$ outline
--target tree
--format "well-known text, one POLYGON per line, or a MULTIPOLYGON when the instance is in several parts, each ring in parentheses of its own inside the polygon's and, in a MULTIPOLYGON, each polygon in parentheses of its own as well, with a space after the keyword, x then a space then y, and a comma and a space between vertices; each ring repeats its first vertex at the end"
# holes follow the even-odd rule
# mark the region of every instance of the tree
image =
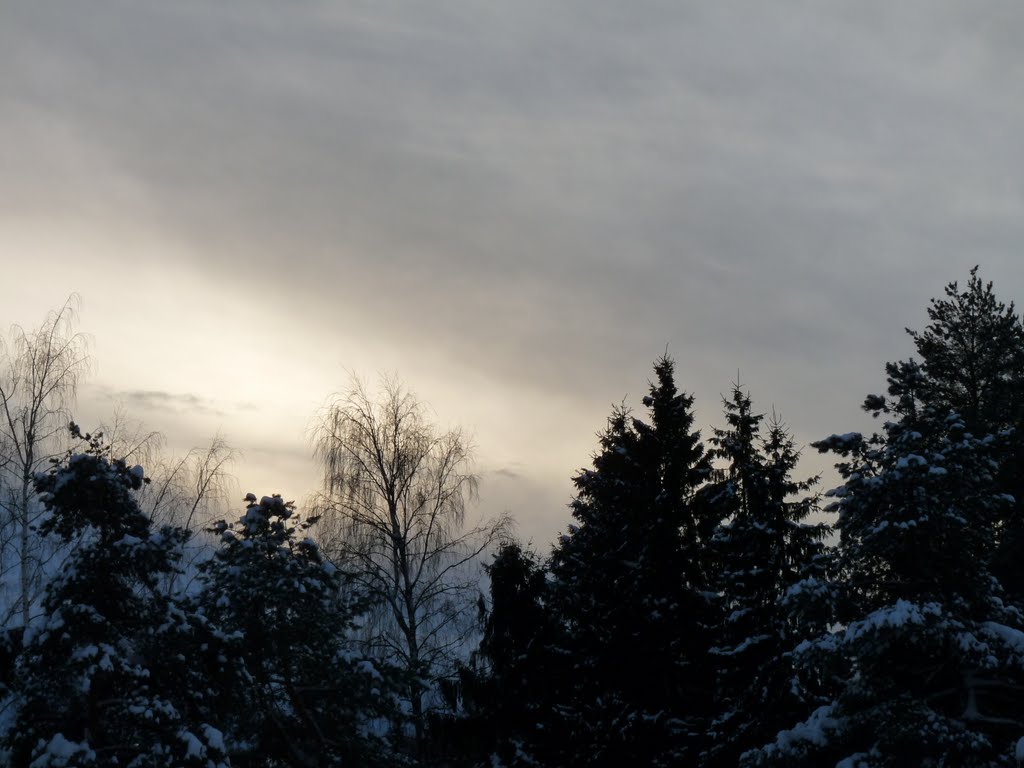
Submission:
POLYGON ((440 432, 428 421, 423 404, 394 378, 383 378, 380 399, 375 401, 356 378, 347 392, 334 398, 323 411, 315 437, 315 452, 323 470, 323 490, 317 501, 318 511, 336 534, 323 543, 330 555, 346 568, 379 608, 369 626, 368 646, 379 657, 395 663, 407 673, 406 695, 419 753, 425 746, 424 698, 429 683, 453 672, 455 659, 471 628, 478 587, 474 566, 479 555, 499 537, 507 524, 504 519, 466 526, 466 502, 475 494, 477 479, 469 470, 472 450, 459 429, 440 432))
MULTIPOLYGON (((144 486, 137 495, 137 500, 144 513, 155 523, 180 526, 194 534, 206 531, 214 520, 224 517, 227 511, 227 499, 237 486, 229 471, 238 454, 221 435, 214 436, 205 448, 192 447, 183 455, 167 455, 164 437, 160 432, 145 430, 140 423, 129 419, 119 407, 108 425, 100 425, 113 456, 130 463, 139 463, 146 467, 151 482, 144 486)), ((211 543, 207 536, 192 536, 186 544, 186 550, 183 554, 183 578, 174 573, 168 576, 165 587, 168 592, 187 591, 197 573, 196 565, 213 554, 211 543)))
POLYGON ((1024 679, 1024 636, 1020 612, 1004 604, 1000 584, 991 573, 995 525, 1010 501, 994 483, 1000 435, 975 436, 958 414, 923 404, 920 395, 930 384, 917 363, 889 364, 889 397, 869 396, 864 407, 888 417, 882 432, 867 439, 856 433, 834 435, 815 446, 839 454, 843 485, 829 492, 838 515, 840 575, 829 590, 835 597, 832 630, 800 646, 797 659, 840 682, 836 696, 795 727, 779 733, 774 743, 751 755, 751 762, 783 765, 920 766, 1012 766, 1013 744, 1023 728, 1020 693, 1024 679))
POLYGON ((68 456, 36 479, 36 489, 49 514, 40 525, 40 534, 76 544, 60 573, 48 583, 42 601, 42 615, 26 629, 12 684, 18 716, 4 739, 11 765, 56 768, 72 765, 116 765, 208 768, 224 765, 222 733, 212 723, 192 717, 201 710, 206 688, 188 657, 198 650, 190 641, 194 628, 180 607, 158 588, 160 577, 176 569, 181 546, 189 533, 167 525, 155 531, 133 497, 144 483, 143 469, 113 458, 98 436, 83 435, 72 423, 72 436, 86 440, 86 450, 68 456))
POLYGON ((708 543, 720 518, 700 490, 710 474, 710 461, 693 426, 692 397, 676 390, 673 361, 665 356, 655 363, 656 381, 643 401, 650 414, 649 423, 633 417, 623 406, 613 410, 591 470, 585 470, 574 479, 577 495, 570 506, 575 522, 554 550, 551 565, 555 606, 567 633, 565 657, 572 671, 568 689, 557 693, 566 743, 558 765, 677 765, 696 758, 712 698, 713 674, 708 663, 709 630, 717 621, 709 583, 708 543))
POLYGON ((316 543, 307 535, 316 519, 300 520, 291 503, 276 495, 258 500, 248 493, 245 513, 233 526, 221 520, 210 529, 222 540, 215 557, 203 564, 204 587, 198 601, 202 614, 225 640, 223 651, 232 663, 223 670, 217 707, 226 729, 230 756, 235 766, 334 766, 386 764, 384 739, 374 736, 373 720, 390 716, 392 693, 387 670, 352 651, 350 633, 366 602, 343 588, 341 572, 324 560, 316 543))
POLYGON ((996 299, 992 282, 982 283, 976 266, 971 270, 966 289, 961 291, 955 280, 944 287, 945 299, 931 299, 927 312, 930 321, 923 332, 907 329, 920 356, 923 376, 918 396, 922 402, 940 411, 958 413, 971 431, 982 433, 1018 425, 1024 406, 1024 328, 1012 302, 1008 305, 996 299))
POLYGON ((1020 565, 1019 553, 1024 543, 1024 327, 1013 303, 1007 304, 997 299, 991 282, 984 283, 978 276, 978 268, 974 266, 964 290, 955 282, 946 285, 943 299, 932 299, 927 311, 930 322, 922 333, 907 329, 920 356, 922 377, 918 394, 921 402, 941 412, 953 411, 959 414, 972 433, 982 435, 1012 429, 1004 438, 997 477, 1001 490, 1013 496, 1016 502, 1008 507, 995 528, 999 546, 993 569, 1018 605, 1024 605, 1024 570, 1020 565))
POLYGON ((526 766, 557 764, 557 756, 562 749, 557 696, 551 694, 565 689, 565 657, 559 651, 565 644, 553 605, 547 570, 537 555, 514 541, 505 541, 486 568, 490 583, 490 608, 483 611, 483 632, 478 648, 471 656, 468 664, 461 667, 453 711, 461 709, 462 718, 453 718, 453 727, 461 737, 456 739, 458 750, 475 764, 526 766))
POLYGON ((193 447, 183 455, 169 457, 157 455, 153 457, 155 464, 154 479, 150 492, 143 499, 143 506, 152 519, 175 523, 191 530, 206 529, 219 505, 223 504, 228 491, 235 485, 228 471, 238 454, 219 433, 204 447, 193 447))
POLYGON ((762 744, 804 712, 806 698, 792 664, 792 650, 810 628, 792 619, 783 602, 789 589, 804 578, 824 575, 824 540, 829 528, 823 524, 808 524, 805 519, 816 510, 816 496, 808 495, 818 478, 798 481, 791 478, 800 456, 783 423, 773 414, 766 435, 761 435, 762 414, 754 414, 751 397, 735 384, 730 399, 723 399, 727 428, 716 429, 711 439, 712 455, 726 463, 710 488, 728 516, 710 543, 719 566, 714 583, 722 604, 722 620, 711 652, 716 662, 718 715, 712 726, 714 738, 702 761, 704 765, 736 766, 742 753, 762 744))
MULTIPOLYGON (((14 325, 9 343, 0 342, 0 512, 2 516, 2 565, 5 574, 16 569, 17 599, 9 602, 11 613, 20 613, 21 626, 27 626, 31 606, 39 591, 47 555, 32 531, 43 510, 36 500, 33 477, 48 466, 50 459, 63 451, 67 425, 79 382, 87 367, 84 338, 74 331, 77 297, 72 296, 58 311, 50 313, 38 330, 27 330, 14 325)), ((4 616, 4 625, 12 617, 4 616)))

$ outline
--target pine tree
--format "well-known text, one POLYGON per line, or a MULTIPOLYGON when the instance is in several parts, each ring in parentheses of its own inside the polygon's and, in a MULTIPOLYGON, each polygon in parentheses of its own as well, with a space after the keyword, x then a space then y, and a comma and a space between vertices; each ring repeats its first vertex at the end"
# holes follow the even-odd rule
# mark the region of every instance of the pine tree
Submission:
POLYGON ((555 549, 552 560, 555 600, 566 630, 573 685, 563 694, 568 745, 564 764, 611 765, 669 765, 693 757, 710 708, 713 682, 707 663, 708 629, 715 621, 708 588, 706 546, 718 521, 713 508, 705 504, 698 490, 710 474, 710 463, 693 425, 692 398, 676 391, 673 362, 667 356, 655 364, 656 381, 643 401, 650 415, 650 423, 631 417, 626 408, 615 409, 602 436, 592 470, 584 470, 575 480, 577 495, 570 508, 576 522, 555 549))
POLYGON ((1024 544, 1024 327, 1013 303, 1007 304, 997 299, 991 282, 984 283, 978 276, 978 268, 974 267, 963 291, 955 281, 947 285, 942 299, 932 299, 927 311, 930 322, 922 333, 907 329, 921 358, 922 378, 919 395, 922 402, 941 412, 954 411, 960 414, 970 432, 980 435, 1013 429, 1003 443, 997 475, 1000 489, 1016 498, 998 521, 996 533, 1000 543, 994 566, 995 573, 1018 605, 1024 605, 1024 570, 1020 564, 1019 552, 1024 544))
POLYGON ((792 668, 790 652, 806 628, 795 623, 781 604, 788 590, 801 579, 823 574, 825 525, 803 522, 816 507, 816 497, 808 495, 818 478, 801 481, 791 479, 800 455, 781 421, 773 416, 766 436, 760 434, 762 415, 754 413, 750 396, 736 384, 730 400, 724 400, 727 428, 714 431, 712 455, 726 463, 712 488, 729 516, 711 544, 720 565, 716 583, 722 601, 723 619, 712 654, 717 660, 719 713, 713 729, 714 738, 701 763, 707 765, 735 766, 742 752, 762 744, 804 711, 805 698, 792 668))
POLYGON ((248 493, 246 513, 233 526, 221 520, 212 527, 222 543, 214 558, 204 565, 204 589, 198 600, 202 615, 222 639, 230 667, 224 670, 218 707, 225 721, 232 762, 236 766, 322 766, 396 764, 393 756, 386 761, 386 745, 381 735, 391 714, 393 686, 388 669, 351 651, 347 638, 364 604, 355 596, 345 593, 341 572, 322 558, 317 544, 304 534, 316 521, 299 519, 292 504, 275 495, 259 499, 248 493))
POLYGON ((869 396, 865 407, 889 417, 882 434, 866 439, 855 433, 833 436, 815 445, 844 457, 838 466, 845 483, 827 494, 837 499, 831 508, 838 513, 840 579, 831 586, 835 601, 834 630, 800 646, 800 660, 825 675, 843 675, 837 696, 791 730, 780 732, 774 743, 751 755, 751 762, 777 765, 912 766, 1008 766, 1013 764, 1013 742, 1024 728, 1019 691, 1024 677, 1024 640, 1019 612, 1003 604, 999 583, 991 574, 995 524, 1009 502, 994 483, 999 436, 974 436, 959 415, 922 404, 920 394, 929 383, 918 365, 911 363, 889 364, 889 397, 869 396))
POLYGON ((199 696, 189 667, 174 656, 187 643, 188 623, 182 610, 158 588, 160 578, 174 572, 188 532, 168 526, 155 531, 133 497, 144 481, 143 468, 112 458, 99 436, 84 435, 72 424, 72 435, 88 442, 85 452, 73 453, 36 479, 36 489, 48 511, 39 533, 58 537, 65 545, 75 544, 65 565, 45 589, 42 615, 26 629, 13 684, 18 711, 16 722, 5 738, 11 764, 36 768, 100 765, 184 767, 225 765, 221 732, 213 724, 192 719, 199 696))
POLYGON ((923 332, 908 330, 920 357, 923 376, 918 395, 922 401, 939 411, 956 411, 971 431, 980 434, 1016 425, 1020 419, 1024 405, 1024 328, 1012 302, 1008 305, 996 299, 992 282, 982 283, 976 265, 972 270, 965 290, 960 290, 957 282, 950 283, 944 288, 945 299, 931 299, 927 312, 930 321, 923 332))

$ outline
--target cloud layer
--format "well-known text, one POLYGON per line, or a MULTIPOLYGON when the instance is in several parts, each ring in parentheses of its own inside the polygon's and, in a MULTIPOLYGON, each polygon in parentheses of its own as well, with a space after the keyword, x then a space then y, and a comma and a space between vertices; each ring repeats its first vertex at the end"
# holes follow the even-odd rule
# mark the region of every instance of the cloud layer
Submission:
MULTIPOLYGON (((524 2, 492 4, 445 0, 427 5, 396 2, 95 2, 85 14, 75 2, 5 4, 0 49, 0 257, 12 264, 28 251, 41 257, 11 268, 26 279, 52 259, 38 302, 73 288, 85 293, 84 321, 102 327, 119 312, 118 294, 181 291, 181 313, 200 312, 207 325, 166 335, 164 354, 186 356, 188 347, 275 349, 291 373, 254 394, 236 360, 204 358, 208 375, 194 382, 109 381, 118 390, 192 392, 202 402, 236 396, 296 415, 344 383, 344 370, 397 369, 448 420, 474 427, 484 466, 511 466, 555 497, 568 494, 567 475, 584 463, 609 403, 641 394, 651 360, 669 346, 707 421, 715 418, 717 396, 738 373, 766 408, 774 402, 804 441, 848 426, 863 393, 880 386, 882 361, 910 353, 902 327, 923 325, 926 300, 978 262, 1007 298, 1023 295, 1017 255, 1023 238, 1024 104, 1014 93, 1024 65, 1017 39, 1024 12, 1013 5, 917 2, 811 3, 524 2), (77 248, 95 242, 94 268, 85 271, 77 248)), ((165 330, 181 322, 169 301, 131 322, 165 330)), ((132 365, 114 362, 111 369, 131 378, 132 365)), ((302 442, 305 423, 295 423, 292 445, 302 442)), ((565 512, 545 510, 544 526, 565 512)))

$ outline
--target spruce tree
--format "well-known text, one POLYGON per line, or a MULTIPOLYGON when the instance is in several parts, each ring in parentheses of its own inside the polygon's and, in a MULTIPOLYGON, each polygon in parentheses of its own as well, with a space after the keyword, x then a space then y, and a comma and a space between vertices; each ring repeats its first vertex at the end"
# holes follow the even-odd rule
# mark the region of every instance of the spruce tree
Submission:
POLYGON ((844 484, 830 492, 838 516, 840 577, 831 586, 835 609, 833 630, 799 647, 799 660, 824 676, 842 676, 838 694, 797 726, 779 733, 773 743, 747 757, 752 764, 882 766, 1012 766, 1013 744, 1023 728, 1019 690, 1024 677, 1024 642, 1020 612, 1006 606, 991 570, 995 526, 1009 502, 995 483, 999 435, 975 436, 958 414, 923 404, 920 396, 928 381, 920 367, 912 363, 889 364, 889 397, 869 396, 866 407, 887 417, 883 432, 866 439, 858 434, 833 435, 815 446, 839 453, 844 484))
POLYGON ((816 509, 816 496, 808 495, 818 478, 799 481, 792 478, 800 454, 782 422, 773 415, 766 435, 760 435, 763 415, 755 413, 749 396, 737 384, 724 404, 727 425, 712 436, 713 455, 726 463, 718 472, 713 491, 729 517, 716 534, 711 546, 719 564, 715 583, 722 602, 722 620, 712 652, 718 672, 716 689, 719 715, 712 725, 713 739, 701 762, 705 765, 735 766, 742 752, 762 744, 803 712, 806 699, 791 664, 791 651, 807 628, 792 620, 782 603, 788 589, 802 579, 823 574, 825 525, 805 523, 807 516, 816 509))
POLYGON ((212 527, 222 542, 215 556, 204 565, 203 590, 198 599, 201 615, 223 641, 223 653, 229 660, 221 676, 218 706, 224 721, 233 766, 323 766, 395 764, 400 758, 388 755, 384 738, 396 688, 387 668, 352 651, 348 637, 364 605, 357 595, 345 591, 341 571, 323 558, 314 540, 304 535, 317 520, 300 520, 292 504, 275 495, 259 499, 248 493, 246 511, 234 525, 221 520, 212 527))
POLYGON ((556 604, 567 634, 566 663, 571 665, 572 685, 561 694, 567 741, 566 765, 673 765, 695 757, 711 707, 713 677, 706 662, 710 628, 716 621, 709 588, 706 546, 718 522, 714 507, 705 504, 699 490, 711 472, 709 460, 693 426, 692 397, 676 390, 673 362, 665 356, 655 364, 656 381, 644 399, 650 422, 633 418, 625 408, 617 408, 610 417, 591 470, 585 470, 574 479, 577 494, 571 506, 575 523, 553 551, 552 566, 556 604))
POLYGON ((48 513, 39 534, 57 536, 64 545, 74 545, 66 563, 47 586, 42 603, 43 614, 26 629, 13 683, 17 719, 5 739, 10 764, 38 768, 90 765, 175 768, 225 766, 222 734, 215 724, 195 718, 204 692, 182 650, 188 647, 191 627, 183 610, 157 586, 161 578, 176 571, 187 532, 167 526, 155 531, 133 496, 144 483, 143 469, 112 457, 99 436, 83 435, 72 423, 72 436, 87 441, 84 452, 72 453, 34 481, 48 513))
POLYGON ((546 568, 535 553, 522 547, 519 543, 511 541, 503 544, 486 568, 490 584, 490 606, 485 612, 481 641, 478 648, 460 671, 461 702, 464 713, 461 730, 463 754, 472 761, 506 768, 557 764, 562 747, 559 725, 558 699, 552 693, 566 689, 564 657, 557 650, 563 646, 559 624, 553 614, 546 568))

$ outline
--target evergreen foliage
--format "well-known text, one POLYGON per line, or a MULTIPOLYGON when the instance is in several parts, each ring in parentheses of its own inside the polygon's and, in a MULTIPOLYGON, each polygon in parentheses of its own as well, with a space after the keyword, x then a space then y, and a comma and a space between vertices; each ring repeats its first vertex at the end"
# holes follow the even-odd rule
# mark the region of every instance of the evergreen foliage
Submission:
POLYGON ((191 677, 174 655, 189 634, 180 608, 157 587, 160 577, 174 572, 187 532, 167 526, 155 531, 133 497, 144 481, 142 468, 112 458, 99 436, 84 435, 72 424, 72 436, 86 440, 85 452, 73 453, 36 478, 36 488, 49 513, 39 531, 75 545, 63 569, 49 583, 43 599, 43 615, 26 629, 13 683, 18 718, 5 740, 12 765, 39 768, 71 766, 201 767, 225 765, 221 732, 212 723, 193 720, 197 694, 191 677))
POLYGON ((566 765, 672 765, 694 757, 711 707, 713 675, 707 661, 710 627, 716 623, 708 578, 707 545, 719 520, 716 511, 698 492, 710 473, 710 463, 693 423, 692 398, 676 390, 673 361, 666 357, 655 363, 656 381, 643 401, 651 421, 633 418, 625 408, 617 408, 610 417, 591 470, 585 470, 574 479, 577 495, 570 508, 576 521, 554 551, 551 564, 557 608, 565 625, 572 676, 563 701, 567 744, 566 765))
POLYGON ((818 478, 798 481, 791 478, 800 455, 782 422, 773 416, 766 435, 761 436, 762 415, 754 413, 750 396, 735 384, 731 398, 724 400, 726 428, 714 430, 712 455, 726 462, 712 487, 729 518, 718 531, 711 545, 719 565, 716 586, 722 600, 723 618, 712 654, 718 673, 716 688, 720 714, 712 726, 712 743, 701 761, 707 765, 735 766, 742 753, 767 741, 805 709, 806 696, 792 670, 791 651, 806 628, 793 621, 782 602, 789 588, 802 579, 824 575, 824 541, 828 526, 805 522, 816 507, 816 497, 809 494, 818 478))
POLYGON ((971 270, 966 288, 962 291, 957 282, 951 282, 944 289, 945 299, 931 299, 927 312, 930 321, 923 332, 908 330, 921 359, 922 379, 918 398, 938 411, 958 413, 970 430, 979 434, 1018 424, 1024 404, 1024 328, 1012 302, 1008 305, 996 298, 992 282, 985 283, 979 278, 977 265, 971 270))
POLYGON ((469 756, 494 766, 525 766, 553 764, 563 746, 560 740, 558 699, 552 693, 566 689, 564 656, 557 651, 564 644, 559 625, 552 612, 553 604, 545 567, 536 554, 511 541, 504 543, 486 568, 490 583, 490 607, 486 612, 481 641, 469 664, 460 670, 461 698, 466 717, 464 738, 469 756))
POLYGON ((779 733, 774 742, 752 757, 752 762, 783 765, 915 766, 1011 766, 1013 741, 1024 726, 1019 717, 1024 642, 1020 612, 1004 603, 999 583, 991 574, 995 524, 1010 501, 994 487, 1000 436, 974 436, 958 414, 921 404, 920 394, 927 381, 920 367, 911 362, 889 365, 889 397, 869 397, 867 407, 891 417, 881 433, 866 439, 858 434, 833 435, 815 446, 839 453, 844 484, 827 494, 836 499, 830 508, 838 513, 840 579, 833 584, 835 628, 800 647, 801 662, 842 679, 837 696, 797 727, 779 733))
POLYGON ((300 520, 291 504, 277 495, 260 498, 248 493, 246 511, 234 525, 221 521, 212 526, 222 543, 214 558, 204 565, 204 589, 199 599, 200 614, 214 629, 225 663, 218 706, 225 723, 233 766, 323 766, 395 764, 382 737, 392 712, 393 681, 387 669, 351 651, 348 638, 365 603, 345 590, 340 571, 322 557, 314 540, 304 535, 317 520, 300 520))
POLYGON ((1015 500, 1001 515, 995 533, 999 546, 993 568, 1004 586, 1019 604, 1024 600, 1024 570, 1021 566, 1019 554, 1024 543, 1024 327, 1013 303, 1006 304, 995 297, 992 282, 983 283, 976 267, 971 270, 966 288, 961 290, 956 281, 945 286, 944 298, 931 300, 927 311, 930 322, 923 332, 909 331, 921 360, 922 379, 918 395, 922 402, 940 411, 954 411, 960 415, 971 432, 981 435, 1011 430, 1004 438, 997 474, 997 483, 1002 491, 1013 496, 1015 500))

